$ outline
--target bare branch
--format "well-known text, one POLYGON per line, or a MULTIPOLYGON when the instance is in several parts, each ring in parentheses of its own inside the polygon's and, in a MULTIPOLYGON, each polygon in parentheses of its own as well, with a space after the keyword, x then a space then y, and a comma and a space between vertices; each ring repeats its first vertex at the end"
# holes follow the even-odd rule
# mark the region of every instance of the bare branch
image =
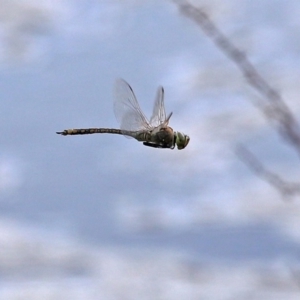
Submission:
MULTIPOLYGON (((255 102, 256 106, 260 109, 268 120, 277 126, 277 131, 283 139, 293 146, 300 158, 300 127, 293 114, 284 101, 279 93, 271 86, 264 79, 250 62, 244 53, 235 46, 215 25, 204 11, 194 6, 187 1, 183 0, 172 0, 178 7, 181 13, 199 25, 204 32, 229 59, 235 63, 244 76, 247 81, 266 101, 266 103, 255 102)), ((285 199, 300 193, 300 183, 288 183, 276 174, 264 168, 261 162, 248 150, 244 146, 239 146, 236 151, 241 160, 245 162, 249 168, 275 188, 285 199)))
POLYGON ((268 105, 260 105, 260 108, 267 118, 275 123, 278 127, 278 132, 284 139, 290 143, 300 156, 300 130, 299 125, 288 107, 283 100, 280 94, 265 81, 255 68, 249 61, 244 53, 237 48, 233 44, 213 23, 205 12, 186 1, 176 0, 172 0, 178 7, 181 13, 198 24, 204 32, 217 46, 221 51, 233 61, 243 74, 245 78, 252 87, 268 101, 268 105))
POLYGON ((299 289, 300 289, 300 272, 299 268, 297 269, 293 266, 291 266, 290 270, 292 278, 296 284, 299 289))
POLYGON ((240 145, 236 149, 236 153, 241 160, 257 175, 267 182, 277 190, 285 200, 289 197, 294 196, 300 193, 300 183, 294 183, 288 182, 284 180, 278 175, 264 168, 263 164, 247 149, 244 146, 240 145))

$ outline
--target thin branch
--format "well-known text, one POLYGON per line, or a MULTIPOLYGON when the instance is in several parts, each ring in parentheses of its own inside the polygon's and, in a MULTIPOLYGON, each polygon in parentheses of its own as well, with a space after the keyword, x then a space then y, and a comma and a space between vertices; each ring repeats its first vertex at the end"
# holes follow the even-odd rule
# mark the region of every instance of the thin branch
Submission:
POLYGON ((261 109, 265 115, 270 120, 275 121, 278 127, 278 131, 283 138, 290 143, 300 156, 300 130, 299 125, 288 107, 283 100, 280 94, 265 81, 255 68, 249 61, 245 54, 241 51, 218 29, 205 12, 186 1, 178 0, 172 0, 178 7, 181 13, 198 24, 204 32, 217 46, 221 51, 233 61, 243 74, 248 83, 270 102, 266 107, 261 105, 261 109))
MULTIPOLYGON (((181 13, 199 25, 203 31, 216 45, 240 70, 249 84, 261 95, 266 99, 267 103, 255 103, 258 108, 262 111, 268 120, 276 124, 278 132, 282 138, 290 144, 300 157, 300 127, 293 114, 280 95, 273 87, 269 85, 250 62, 244 53, 235 46, 217 27, 210 19, 208 15, 202 10, 194 6, 187 1, 183 0, 172 0, 178 7, 181 13)), ((267 170, 257 158, 248 150, 244 146, 239 146, 236 151, 238 156, 247 164, 249 168, 275 188, 285 198, 296 195, 300 193, 300 183, 288 183, 276 174, 267 170)))
POLYGON ((257 175, 267 182, 277 190, 285 200, 289 197, 294 196, 300 193, 300 183, 294 183, 288 182, 284 180, 278 175, 266 169, 263 165, 248 149, 241 145, 236 148, 236 153, 241 160, 257 175))

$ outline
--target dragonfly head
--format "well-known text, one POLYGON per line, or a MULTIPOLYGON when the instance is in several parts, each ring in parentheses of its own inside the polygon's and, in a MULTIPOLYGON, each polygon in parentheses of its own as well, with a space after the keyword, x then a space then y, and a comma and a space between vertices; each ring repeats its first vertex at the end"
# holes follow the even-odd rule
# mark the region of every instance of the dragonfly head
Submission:
POLYGON ((180 132, 176 132, 175 135, 176 137, 175 142, 177 146, 178 150, 181 150, 185 148, 188 144, 190 140, 190 137, 189 136, 184 134, 180 132))

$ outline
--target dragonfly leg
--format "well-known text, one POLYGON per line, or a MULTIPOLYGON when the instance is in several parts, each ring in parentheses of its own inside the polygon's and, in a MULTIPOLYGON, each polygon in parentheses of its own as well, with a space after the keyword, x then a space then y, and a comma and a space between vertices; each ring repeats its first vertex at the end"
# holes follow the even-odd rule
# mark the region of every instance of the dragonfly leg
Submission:
POLYGON ((156 148, 167 148, 172 149, 175 147, 170 147, 169 145, 165 144, 158 144, 147 142, 143 142, 143 145, 156 148))

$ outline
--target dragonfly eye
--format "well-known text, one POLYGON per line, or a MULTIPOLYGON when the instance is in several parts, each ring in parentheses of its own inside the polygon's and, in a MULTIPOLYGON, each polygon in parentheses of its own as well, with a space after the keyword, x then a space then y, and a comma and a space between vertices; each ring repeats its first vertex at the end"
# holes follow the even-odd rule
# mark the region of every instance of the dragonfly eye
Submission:
POLYGON ((190 140, 189 136, 179 132, 177 132, 176 135, 175 144, 176 142, 178 150, 181 150, 185 148, 188 144, 190 140))

